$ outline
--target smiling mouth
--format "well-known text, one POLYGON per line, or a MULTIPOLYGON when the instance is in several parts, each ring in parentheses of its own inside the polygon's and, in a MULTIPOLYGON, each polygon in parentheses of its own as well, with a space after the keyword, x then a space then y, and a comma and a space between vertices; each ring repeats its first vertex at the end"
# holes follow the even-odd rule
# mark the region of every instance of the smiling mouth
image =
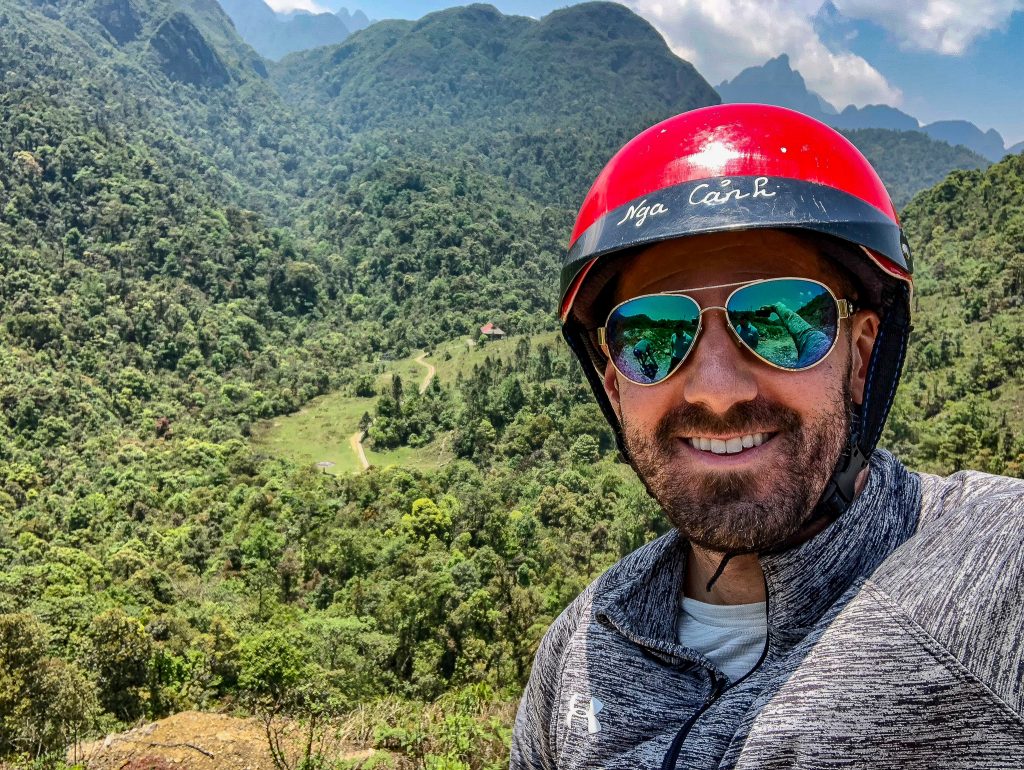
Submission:
POLYGON ((773 437, 776 433, 768 432, 760 432, 723 439, 696 436, 686 438, 685 441, 694 449, 717 455, 736 454, 742 453, 746 450, 761 446, 766 441, 773 437))

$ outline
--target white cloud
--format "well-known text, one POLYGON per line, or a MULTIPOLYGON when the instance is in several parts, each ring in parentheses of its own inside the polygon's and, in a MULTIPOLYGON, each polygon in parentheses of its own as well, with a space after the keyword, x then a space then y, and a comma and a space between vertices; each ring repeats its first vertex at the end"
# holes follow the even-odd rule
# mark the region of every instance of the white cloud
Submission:
POLYGON ((1024 0, 920 0, 909 2, 893 2, 889 0, 831 0, 841 13, 847 17, 871 21, 884 28, 908 48, 917 48, 955 56, 962 55, 973 41, 990 31, 1004 26, 1013 12, 1024 10, 1024 0))
POLYGON ((298 10, 304 10, 313 13, 331 13, 330 9, 320 5, 313 0, 264 0, 273 10, 279 13, 286 13, 298 10))
POLYGON ((829 50, 814 28, 813 18, 822 5, 822 0, 624 0, 626 4, 656 27, 676 53, 691 62, 713 84, 732 78, 744 68, 762 64, 769 58, 788 52, 793 67, 802 74, 809 87, 840 108, 850 104, 884 103, 898 106, 903 95, 864 59, 850 52, 829 50))

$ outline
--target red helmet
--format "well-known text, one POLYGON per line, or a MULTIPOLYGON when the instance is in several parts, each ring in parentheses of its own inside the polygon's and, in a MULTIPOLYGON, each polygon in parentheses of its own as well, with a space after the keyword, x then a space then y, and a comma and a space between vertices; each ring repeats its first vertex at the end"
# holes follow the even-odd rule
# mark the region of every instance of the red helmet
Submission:
POLYGON ((644 131, 621 148, 598 175, 579 211, 561 273, 560 314, 564 336, 579 359, 625 454, 618 422, 602 388, 604 357, 589 331, 595 324, 587 313, 617 262, 612 258, 661 241, 700 234, 758 228, 786 229, 815 234, 825 254, 857 279, 861 293, 859 304, 877 309, 882 320, 871 357, 863 404, 852 425, 848 446, 818 507, 823 515, 837 516, 852 500, 854 478, 865 465, 881 433, 901 373, 909 331, 912 264, 910 250, 891 200, 876 172, 854 145, 831 127, 795 111, 767 105, 729 104, 698 109, 672 117, 644 131))

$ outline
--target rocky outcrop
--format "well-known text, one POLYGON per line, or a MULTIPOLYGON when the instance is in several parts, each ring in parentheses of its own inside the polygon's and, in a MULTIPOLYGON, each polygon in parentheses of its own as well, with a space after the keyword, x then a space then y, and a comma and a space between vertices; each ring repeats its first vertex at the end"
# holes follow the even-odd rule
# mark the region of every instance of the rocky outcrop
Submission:
POLYGON ((149 42, 158 58, 163 72, 173 80, 203 87, 220 87, 230 82, 230 74, 221 59, 189 18, 183 12, 176 12, 160 24, 149 42))
POLYGON ((97 0, 93 7, 94 18, 100 23, 107 32, 119 45, 123 45, 136 39, 142 31, 142 22, 137 8, 133 5, 132 0, 97 0))

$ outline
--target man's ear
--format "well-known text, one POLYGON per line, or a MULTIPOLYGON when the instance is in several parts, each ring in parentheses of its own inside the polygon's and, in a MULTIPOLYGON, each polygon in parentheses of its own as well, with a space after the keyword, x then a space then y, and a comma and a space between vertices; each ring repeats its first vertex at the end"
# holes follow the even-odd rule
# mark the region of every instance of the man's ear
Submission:
POLYGON ((880 323, 880 316, 873 310, 860 310, 852 317, 851 346, 851 391, 854 402, 858 404, 863 403, 868 367, 874 344, 877 337, 880 323))
POLYGON ((618 382, 618 373, 610 360, 607 361, 603 379, 603 384, 605 392, 621 425, 621 410, 619 389, 618 382))

